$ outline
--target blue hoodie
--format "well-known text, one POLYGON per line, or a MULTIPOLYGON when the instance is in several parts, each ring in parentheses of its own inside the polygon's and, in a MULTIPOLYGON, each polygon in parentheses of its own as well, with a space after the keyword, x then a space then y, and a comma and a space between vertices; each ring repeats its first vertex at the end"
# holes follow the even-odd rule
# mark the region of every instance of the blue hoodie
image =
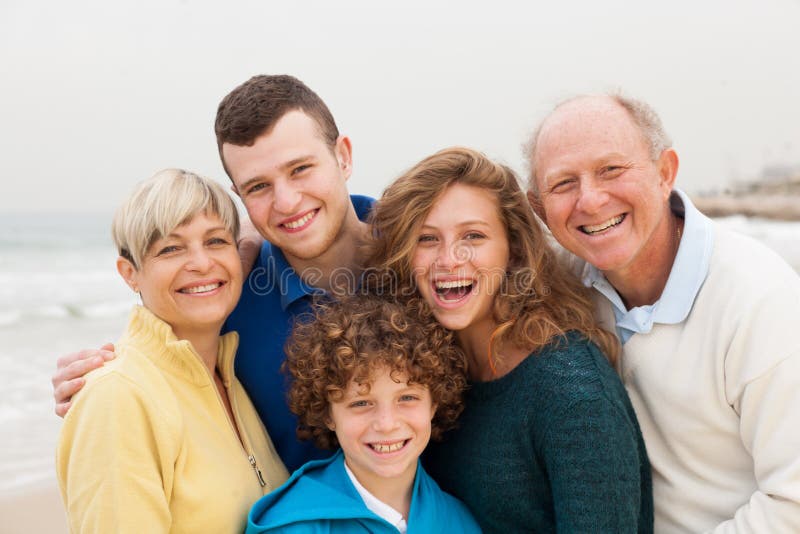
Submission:
MULTIPOLYGON (((294 534, 346 534, 355 533, 398 534, 398 529, 369 510, 353 485, 344 468, 344 455, 340 449, 332 458, 307 462, 300 468, 280 487, 257 501, 250 511, 246 533, 283 532, 294 534)), ((433 479, 429 477, 418 461, 408 521, 408 534, 445 532, 450 533, 455 532, 469 534, 482 532, 463 503, 442 491, 433 479)))

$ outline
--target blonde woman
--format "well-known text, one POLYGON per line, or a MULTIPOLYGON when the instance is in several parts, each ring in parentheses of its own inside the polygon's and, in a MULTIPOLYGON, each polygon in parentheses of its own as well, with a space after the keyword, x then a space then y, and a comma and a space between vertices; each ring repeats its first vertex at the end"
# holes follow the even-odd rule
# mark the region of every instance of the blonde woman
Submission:
POLYGON ((87 375, 87 384, 76 398, 64 421, 57 452, 57 473, 72 532, 242 532, 251 503, 284 482, 288 475, 244 390, 232 372, 238 338, 234 332, 220 337, 220 328, 240 297, 243 274, 236 246, 239 222, 234 203, 220 185, 188 172, 172 169, 161 172, 139 185, 115 215, 112 231, 119 254, 116 267, 127 285, 141 296, 142 305, 133 310, 126 330, 116 345, 117 359, 87 375))

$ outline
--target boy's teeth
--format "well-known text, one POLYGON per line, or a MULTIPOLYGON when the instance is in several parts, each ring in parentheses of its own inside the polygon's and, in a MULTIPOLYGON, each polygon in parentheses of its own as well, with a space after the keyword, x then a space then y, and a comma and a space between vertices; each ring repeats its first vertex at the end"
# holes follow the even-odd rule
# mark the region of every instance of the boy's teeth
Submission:
POLYGON ((454 281, 439 281, 435 282, 437 289, 449 289, 459 287, 471 286, 473 282, 472 280, 456 280, 454 281))
POLYGON ((289 229, 295 229, 301 227, 313 218, 315 212, 313 211, 307 214, 301 218, 295 221, 289 223, 285 223, 284 226, 289 229))
POLYGON ((624 216, 620 215, 597 225, 586 225, 582 227, 583 231, 590 234, 598 232, 619 224, 623 220, 624 216))
POLYGON ((404 445, 406 441, 399 441, 393 444, 372 444, 371 447, 378 452, 383 453, 393 452, 401 449, 404 445))
POLYGON ((191 294, 211 291, 215 289, 221 285, 219 282, 215 283, 192 287, 181 290, 181 292, 186 293, 191 293, 191 294))

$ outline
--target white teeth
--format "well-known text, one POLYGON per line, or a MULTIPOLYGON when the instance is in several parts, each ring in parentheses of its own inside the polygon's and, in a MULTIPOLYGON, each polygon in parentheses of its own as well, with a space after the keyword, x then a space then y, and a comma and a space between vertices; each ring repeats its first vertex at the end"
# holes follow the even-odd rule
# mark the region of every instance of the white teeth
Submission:
POLYGON ((221 286, 221 283, 217 282, 215 283, 209 284, 187 288, 180 290, 180 292, 192 294, 212 291, 213 290, 221 286))
POLYGON ((586 233, 591 234, 599 232, 616 225, 620 223, 624 219, 624 215, 620 215, 597 225, 585 225, 580 228, 586 233))
POLYGON ((399 441, 393 444, 370 444, 371 447, 378 452, 383 453, 393 452, 401 449, 405 445, 405 440, 399 441))
POLYGON ((284 223, 284 227, 291 229, 295 229, 301 227, 313 218, 316 212, 312 211, 307 214, 301 218, 295 221, 288 223, 284 223))
POLYGON ((453 288, 471 286, 474 282, 471 280, 456 280, 454 281, 436 281, 435 285, 437 289, 449 289, 453 288))

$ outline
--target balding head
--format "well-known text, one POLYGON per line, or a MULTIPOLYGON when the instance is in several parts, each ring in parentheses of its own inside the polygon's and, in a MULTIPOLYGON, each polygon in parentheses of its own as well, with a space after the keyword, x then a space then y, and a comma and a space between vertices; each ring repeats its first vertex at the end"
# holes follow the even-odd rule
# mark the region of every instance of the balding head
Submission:
POLYGON ((594 128, 598 134, 602 134, 603 128, 608 129, 614 124, 626 123, 631 124, 638 130, 638 134, 647 146, 651 160, 657 160, 662 151, 672 146, 672 142, 667 134, 657 113, 645 102, 617 94, 605 95, 582 95, 565 100, 556 106, 551 113, 542 120, 525 146, 525 155, 529 164, 529 174, 528 189, 535 197, 539 197, 539 187, 537 179, 539 152, 543 135, 561 128, 568 124, 576 124, 581 128, 594 128))

